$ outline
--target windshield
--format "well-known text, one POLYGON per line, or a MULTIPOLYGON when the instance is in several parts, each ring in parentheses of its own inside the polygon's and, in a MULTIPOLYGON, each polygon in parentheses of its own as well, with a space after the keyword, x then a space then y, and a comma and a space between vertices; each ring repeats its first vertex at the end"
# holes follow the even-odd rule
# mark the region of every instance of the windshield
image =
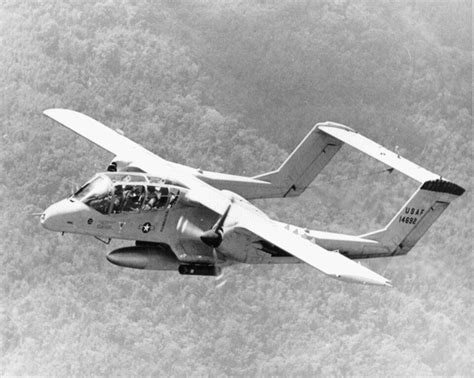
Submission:
POLYGON ((108 214, 111 203, 111 196, 112 198, 110 181, 104 178, 99 176, 84 186, 80 189, 73 195, 73 199, 80 201, 100 212, 103 214, 108 214))

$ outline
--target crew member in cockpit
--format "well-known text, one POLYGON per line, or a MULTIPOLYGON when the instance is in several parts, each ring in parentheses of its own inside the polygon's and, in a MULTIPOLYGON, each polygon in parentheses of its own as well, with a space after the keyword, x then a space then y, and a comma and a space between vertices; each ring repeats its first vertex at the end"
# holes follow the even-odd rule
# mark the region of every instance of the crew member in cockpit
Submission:
POLYGON ((139 185, 136 186, 132 185, 127 185, 124 190, 124 195, 125 201, 124 199, 123 211, 139 211, 141 203, 143 199, 142 193, 143 191, 143 187, 139 185))
POLYGON ((114 195, 114 200, 112 212, 114 213, 118 213, 122 210, 121 209, 123 202, 124 197, 123 194, 123 186, 121 185, 117 185, 115 186, 114 195))
POLYGON ((169 188, 164 186, 160 188, 158 198, 159 200, 157 206, 159 208, 163 208, 168 204, 169 198, 169 188))
POLYGON ((148 194, 146 203, 144 207, 144 210, 148 211, 154 209, 158 203, 159 197, 158 198, 159 193, 157 193, 154 186, 149 186, 147 187, 148 191, 148 194))

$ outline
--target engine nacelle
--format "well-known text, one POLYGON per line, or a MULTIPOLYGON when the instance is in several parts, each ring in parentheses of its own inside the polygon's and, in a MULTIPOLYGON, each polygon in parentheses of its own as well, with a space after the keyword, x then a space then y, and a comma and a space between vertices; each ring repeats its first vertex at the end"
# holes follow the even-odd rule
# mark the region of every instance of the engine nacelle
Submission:
POLYGON ((178 270, 180 263, 179 261, 168 245, 164 244, 153 243, 153 244, 144 243, 136 246, 125 247, 114 250, 107 255, 107 260, 113 264, 124 267, 148 270, 178 270))

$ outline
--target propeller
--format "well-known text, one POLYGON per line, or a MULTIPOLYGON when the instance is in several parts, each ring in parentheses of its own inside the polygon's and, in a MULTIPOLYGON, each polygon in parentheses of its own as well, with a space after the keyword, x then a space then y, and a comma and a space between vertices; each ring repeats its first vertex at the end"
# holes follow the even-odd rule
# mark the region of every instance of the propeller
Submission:
POLYGON ((210 230, 204 232, 200 237, 201 241, 205 244, 209 246, 214 248, 218 248, 221 244, 223 240, 223 226, 231 207, 230 203, 222 216, 210 230))
POLYGON ((73 181, 68 179, 69 180, 66 180, 69 185, 70 193, 71 196, 75 194, 79 188, 79 184, 78 186, 77 183, 73 181))
POLYGON ((229 205, 224 213, 221 217, 211 229, 203 233, 200 238, 203 243, 213 248, 213 257, 214 261, 215 277, 216 289, 217 289, 225 285, 226 281, 224 277, 223 269, 219 265, 219 259, 217 253, 217 249, 221 244, 223 240, 223 234, 224 232, 223 227, 231 207, 231 203, 229 205))
POLYGON ((221 267, 222 259, 219 258, 217 249, 221 244, 223 240, 224 229, 224 225, 231 207, 231 203, 227 208, 211 229, 204 231, 188 219, 183 217, 179 220, 177 228, 181 235, 181 239, 195 241, 199 240, 207 246, 212 248, 212 254, 214 270, 215 274, 216 288, 222 287, 227 281, 223 278, 223 270, 221 267))
POLYGON ((226 280, 224 277, 224 270, 220 266, 216 248, 213 248, 214 267, 215 277, 215 288, 218 289, 226 284, 226 280))

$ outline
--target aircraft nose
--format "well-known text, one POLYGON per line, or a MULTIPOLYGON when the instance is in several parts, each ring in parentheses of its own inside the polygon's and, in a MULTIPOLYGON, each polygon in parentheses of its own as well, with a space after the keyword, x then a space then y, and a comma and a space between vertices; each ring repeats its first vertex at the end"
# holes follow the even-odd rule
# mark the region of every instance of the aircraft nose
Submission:
POLYGON ((52 231, 65 231, 69 221, 67 218, 71 213, 71 203, 67 199, 56 203, 50 206, 41 214, 40 219, 41 225, 45 228, 52 231))

